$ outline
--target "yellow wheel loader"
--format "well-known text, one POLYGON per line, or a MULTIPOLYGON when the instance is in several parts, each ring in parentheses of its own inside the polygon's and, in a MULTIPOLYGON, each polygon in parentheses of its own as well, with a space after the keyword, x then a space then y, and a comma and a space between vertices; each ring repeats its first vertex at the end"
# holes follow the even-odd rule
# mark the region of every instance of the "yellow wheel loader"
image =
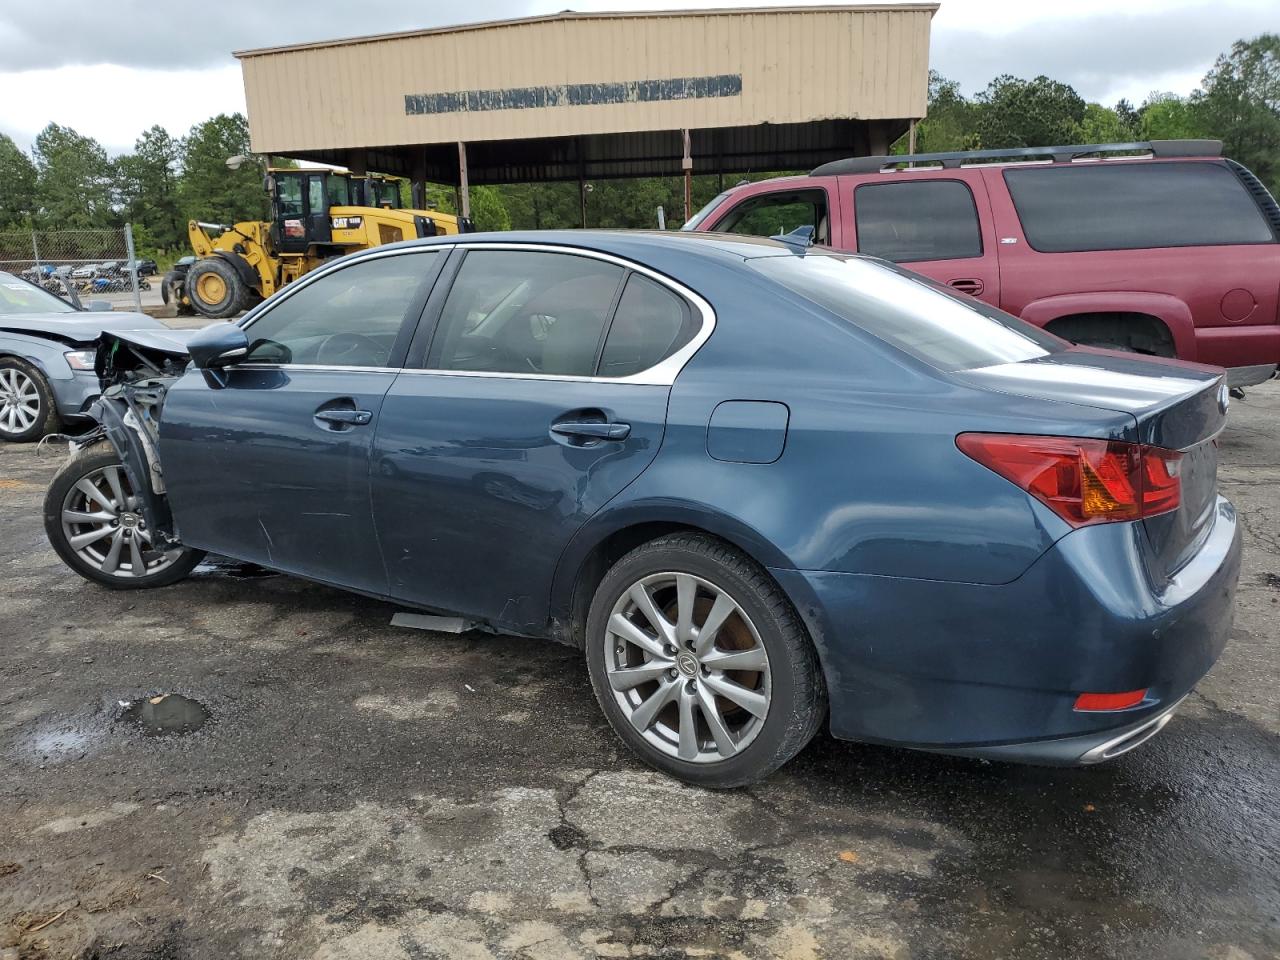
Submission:
POLYGON ((213 319, 230 318, 328 261, 345 254, 406 239, 471 231, 473 227, 467 219, 431 210, 401 209, 399 178, 360 175, 324 169, 271 169, 264 180, 271 202, 271 221, 245 221, 229 226, 190 220, 188 230, 194 257, 185 257, 163 277, 161 289, 164 302, 175 304, 180 314, 197 313, 213 319))

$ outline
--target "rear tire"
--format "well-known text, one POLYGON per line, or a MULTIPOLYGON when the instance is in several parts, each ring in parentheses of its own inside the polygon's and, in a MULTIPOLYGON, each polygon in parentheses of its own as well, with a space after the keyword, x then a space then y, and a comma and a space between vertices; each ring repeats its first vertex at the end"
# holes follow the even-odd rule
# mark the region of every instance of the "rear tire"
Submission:
POLYGON ((0 441, 17 442, 32 442, 58 430, 61 423, 52 389, 40 370, 26 361, 13 357, 2 357, 0 361, 0 441))
POLYGON ((756 782, 789 761, 812 739, 827 715, 826 692, 817 657, 806 630, 785 595, 762 568, 723 542, 699 534, 677 534, 656 539, 629 552, 610 569, 596 590, 587 619, 585 652, 595 694, 612 728, 647 764, 683 780, 706 787, 731 788, 756 782))
POLYGON ((180 547, 165 551, 151 548, 151 535, 141 517, 137 502, 119 458, 111 444, 102 441, 76 453, 55 475, 44 501, 44 520, 47 537, 56 553, 73 570, 88 580, 113 589, 141 589, 168 585, 185 578, 204 557, 204 551, 180 547))
POLYGON ((187 298, 198 313, 213 319, 228 319, 242 310, 246 299, 247 289, 236 270, 231 264, 219 257, 208 257, 193 264, 187 272, 184 289, 187 298))

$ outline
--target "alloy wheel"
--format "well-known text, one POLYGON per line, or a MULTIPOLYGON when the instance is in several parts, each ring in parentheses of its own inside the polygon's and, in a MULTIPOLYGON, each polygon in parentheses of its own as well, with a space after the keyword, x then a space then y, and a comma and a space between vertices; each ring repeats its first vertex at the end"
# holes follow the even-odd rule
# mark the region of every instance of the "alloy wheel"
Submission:
POLYGON ((41 417, 41 398, 35 381, 23 371, 12 368, 0 369, 0 431, 12 434, 19 434, 29 429, 41 417))
POLYGON ((707 763, 725 760, 745 749, 762 729, 771 703, 770 665, 764 644, 745 610, 729 593, 707 580, 687 573, 663 572, 640 579, 619 597, 606 624, 605 671, 614 697, 627 720, 653 746, 667 755, 688 762, 707 763))
POLYGON ((62 530, 68 544, 83 561, 104 574, 124 578, 134 578, 156 573, 169 567, 181 554, 180 548, 164 551, 154 549, 152 536, 140 512, 138 499, 130 489, 127 476, 119 465, 110 465, 90 472, 76 482, 64 497, 61 513, 62 530))

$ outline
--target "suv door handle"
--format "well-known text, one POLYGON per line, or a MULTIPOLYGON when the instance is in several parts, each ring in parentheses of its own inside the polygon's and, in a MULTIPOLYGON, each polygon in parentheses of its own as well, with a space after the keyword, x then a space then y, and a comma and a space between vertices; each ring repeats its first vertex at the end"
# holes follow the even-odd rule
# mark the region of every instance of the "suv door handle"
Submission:
POLYGON ((585 438, 599 440, 608 440, 619 441, 624 440, 630 435, 631 425, 627 423, 617 422, 560 422, 552 424, 551 431, 562 436, 585 438))
POLYGON ((344 409, 320 409, 314 415, 315 419, 338 425, 366 425, 370 423, 372 418, 372 413, 366 410, 344 409))
POLYGON ((981 279, 973 278, 950 279, 948 286, 968 295, 975 297, 979 296, 984 290, 984 284, 981 279))

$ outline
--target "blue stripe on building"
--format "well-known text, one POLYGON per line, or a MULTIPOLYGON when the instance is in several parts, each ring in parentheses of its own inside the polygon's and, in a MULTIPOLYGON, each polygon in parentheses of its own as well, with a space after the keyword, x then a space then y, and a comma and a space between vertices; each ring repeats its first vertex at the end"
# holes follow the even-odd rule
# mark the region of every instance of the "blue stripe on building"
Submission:
POLYGON ((567 105, 574 106, 731 97, 742 94, 742 78, 740 74, 602 83, 593 83, 446 92, 430 94, 406 94, 405 109, 407 115, 426 115, 499 110, 544 108, 567 105))

